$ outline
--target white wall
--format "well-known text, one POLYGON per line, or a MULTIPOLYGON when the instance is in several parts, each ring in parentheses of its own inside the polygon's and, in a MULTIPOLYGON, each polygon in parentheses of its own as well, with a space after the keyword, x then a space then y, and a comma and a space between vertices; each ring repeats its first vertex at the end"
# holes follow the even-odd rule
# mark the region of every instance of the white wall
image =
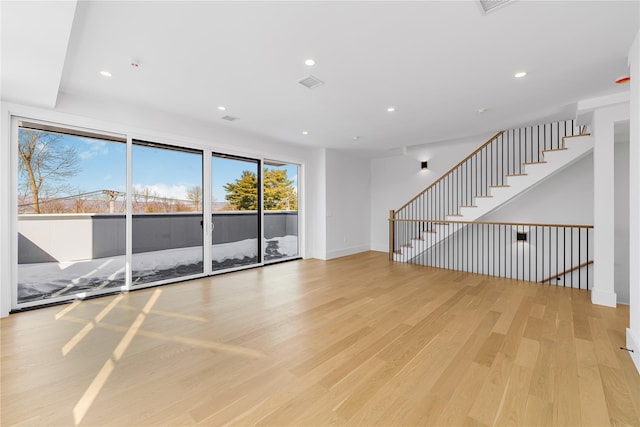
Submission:
POLYGON ((409 148, 406 155, 371 160, 371 250, 387 252, 389 244, 388 226, 389 211, 398 209, 481 145, 491 138, 492 134, 419 146, 409 148), (424 171, 420 170, 420 163, 423 159, 428 161, 428 170, 424 171))
POLYGON ((64 124, 66 117, 82 126, 85 121, 85 126, 107 126, 106 131, 128 133, 135 138, 142 139, 146 138, 167 140, 177 144, 186 143, 201 145, 228 153, 250 156, 267 157, 271 159, 300 163, 310 161, 313 151, 300 145, 287 144, 273 139, 233 129, 235 124, 218 119, 216 123, 203 122, 184 116, 179 116, 159 110, 142 109, 132 105, 111 104, 61 93, 55 112, 64 124))
POLYGON ((311 252, 310 257, 321 259, 326 259, 326 176, 326 149, 319 149, 313 150, 312 160, 308 163, 308 176, 310 180, 314 182, 313 190, 306 194, 307 199, 314 208, 308 210, 306 218, 308 219, 309 224, 307 228, 308 234, 312 241, 311 244, 307 245, 311 252))
POLYGON ((635 351, 630 354, 639 373, 640 371, 640 261, 640 212, 640 30, 636 36, 629 53, 629 60, 631 81, 630 94, 630 162, 629 197, 630 209, 629 213, 630 219, 630 234, 629 256, 631 260, 629 272, 630 288, 630 326, 627 330, 627 347, 635 351))
POLYGON ((2 112, 0 131, 0 317, 5 317, 9 314, 11 302, 10 300, 11 296, 10 290, 11 284, 12 238, 10 230, 11 228, 11 199, 12 191, 10 190, 11 172, 11 163, 10 146, 8 142, 10 139, 10 132, 9 119, 3 105, 2 112))
POLYGON ((593 110, 592 132, 594 140, 594 237, 596 243, 594 257, 594 285, 591 291, 591 299, 593 303, 612 307, 616 306, 617 298, 615 290, 615 129, 618 122, 629 122, 629 101, 619 102, 613 98, 603 97, 591 101, 595 106, 593 110))
POLYGON ((369 160, 334 149, 326 149, 326 258, 329 259, 370 250, 370 202, 371 186, 369 160))
POLYGON ((539 184, 527 192, 521 195, 482 218, 483 221, 540 223, 554 224, 593 225, 593 155, 589 154, 539 184))
POLYGON ((614 288, 618 303, 629 304, 629 259, 629 159, 629 140, 624 141, 616 141, 614 148, 615 159, 614 157, 615 168, 614 175, 615 189, 614 200, 615 198, 614 226, 615 234, 614 275, 615 279, 614 288))

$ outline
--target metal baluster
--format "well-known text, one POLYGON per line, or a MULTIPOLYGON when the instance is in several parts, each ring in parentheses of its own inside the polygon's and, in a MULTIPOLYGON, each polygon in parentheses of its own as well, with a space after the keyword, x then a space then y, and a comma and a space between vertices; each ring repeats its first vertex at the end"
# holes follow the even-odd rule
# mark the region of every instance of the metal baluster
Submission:
MULTIPOLYGON (((578 236, 578 265, 582 265, 581 258, 582 260, 581 253, 582 255, 581 237, 582 231, 583 230, 579 229, 578 236)), ((581 277, 582 275, 580 271, 579 271, 578 275, 579 289, 581 289, 581 277)), ((588 263, 588 258, 587 261, 588 263)), ((588 269, 588 264, 587 267, 588 269)), ((588 283, 587 286, 588 288, 588 283)))
POLYGON ((591 230, 587 228, 586 237, 586 260, 587 264, 586 273, 586 289, 589 289, 589 270, 588 266, 589 256, 589 230, 591 230))

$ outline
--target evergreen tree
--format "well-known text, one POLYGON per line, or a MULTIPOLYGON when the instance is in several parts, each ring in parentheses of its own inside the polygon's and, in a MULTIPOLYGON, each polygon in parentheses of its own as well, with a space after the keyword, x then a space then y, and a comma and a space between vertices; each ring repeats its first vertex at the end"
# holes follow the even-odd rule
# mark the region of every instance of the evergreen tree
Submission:
POLYGON ((258 210, 257 189, 258 182, 256 174, 250 171, 243 171, 241 178, 236 179, 235 183, 228 183, 223 186, 226 192, 225 198, 234 210, 258 210))
MULTIPOLYGON (((297 210, 297 195, 293 186, 294 181, 288 179, 286 170, 274 169, 265 169, 264 174, 264 210, 297 210)), ((234 210, 257 210, 258 206, 258 180, 255 173, 248 171, 244 171, 240 179, 236 179, 234 183, 229 183, 223 186, 226 192, 225 198, 234 210)))
POLYGON ((297 196, 292 185, 294 181, 287 178, 287 171, 283 169, 266 169, 264 180, 264 210, 297 210, 297 196))

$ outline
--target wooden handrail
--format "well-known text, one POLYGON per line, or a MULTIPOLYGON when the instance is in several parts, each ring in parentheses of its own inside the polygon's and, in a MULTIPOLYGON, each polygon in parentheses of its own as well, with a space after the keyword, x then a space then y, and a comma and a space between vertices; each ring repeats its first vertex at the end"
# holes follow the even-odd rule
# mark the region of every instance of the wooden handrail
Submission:
POLYGON ((528 223, 499 222, 466 221, 444 220, 415 219, 402 219, 390 218, 389 221, 394 222, 425 222, 437 224, 467 224, 490 225, 520 226, 523 227, 544 227, 567 228, 576 228, 593 229, 594 225, 583 225, 561 224, 550 224, 528 223))
POLYGON ((497 133, 486 142, 465 158, 457 164, 417 195, 406 203, 400 208, 394 212, 397 213, 402 210, 442 180, 460 166, 479 152, 497 138, 504 133, 504 130, 497 133))
POLYGON ((572 272, 573 271, 577 270, 594 263, 594 262, 595 261, 591 260, 589 262, 583 263, 578 266, 574 267, 563 272, 557 274, 541 281, 540 282, 540 283, 544 283, 555 279, 565 275, 572 272))

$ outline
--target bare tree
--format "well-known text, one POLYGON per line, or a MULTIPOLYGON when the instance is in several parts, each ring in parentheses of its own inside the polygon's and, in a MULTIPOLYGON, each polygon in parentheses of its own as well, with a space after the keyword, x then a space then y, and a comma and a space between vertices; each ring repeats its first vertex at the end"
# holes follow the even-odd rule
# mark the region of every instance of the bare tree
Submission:
POLYGON ((195 186, 189 189, 188 190, 187 195, 187 199, 193 202, 195 212, 196 211, 201 211, 202 209, 202 188, 199 186, 195 186))
POLYGON ((40 196, 44 193, 51 197, 65 189, 64 179, 79 173, 79 158, 75 148, 58 143, 63 136, 57 134, 27 129, 19 129, 19 172, 26 182, 20 183, 25 186, 25 193, 31 194, 33 213, 41 214, 40 201, 40 196))

